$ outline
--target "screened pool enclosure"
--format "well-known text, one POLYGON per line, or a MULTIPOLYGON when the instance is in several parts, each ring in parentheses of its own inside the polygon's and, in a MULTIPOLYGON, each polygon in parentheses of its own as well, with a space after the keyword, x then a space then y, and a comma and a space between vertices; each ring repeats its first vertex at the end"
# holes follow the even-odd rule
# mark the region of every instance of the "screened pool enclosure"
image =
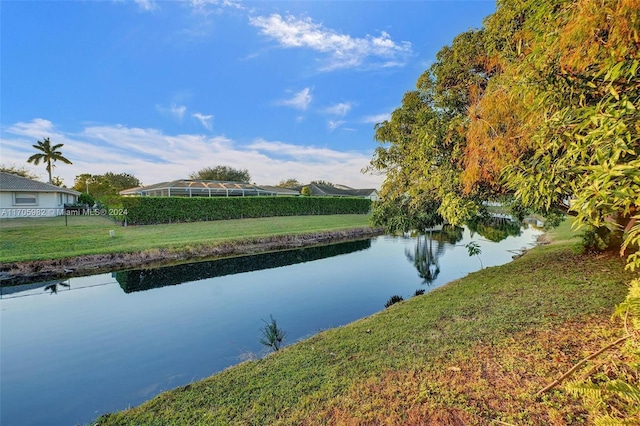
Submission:
POLYGON ((120 195, 127 196, 158 196, 163 197, 180 196, 191 197, 242 196, 266 196, 289 195, 299 195, 299 192, 283 188, 267 187, 259 187, 250 183, 223 181, 195 180, 183 180, 168 181, 152 185, 128 189, 120 192, 120 195))

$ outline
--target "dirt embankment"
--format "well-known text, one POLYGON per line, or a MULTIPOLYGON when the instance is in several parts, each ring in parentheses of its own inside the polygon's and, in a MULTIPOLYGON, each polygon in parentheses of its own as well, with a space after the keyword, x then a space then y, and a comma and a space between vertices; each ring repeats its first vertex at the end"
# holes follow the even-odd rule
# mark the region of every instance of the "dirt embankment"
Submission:
POLYGON ((206 245, 184 249, 156 249, 130 253, 95 254, 52 260, 42 260, 18 262, 11 262, 0 265, 0 284, 4 286, 94 274, 109 271, 143 267, 151 267, 200 260, 246 255, 349 241, 372 237, 383 233, 382 229, 359 228, 347 230, 276 236, 263 238, 249 238, 210 246, 206 245))

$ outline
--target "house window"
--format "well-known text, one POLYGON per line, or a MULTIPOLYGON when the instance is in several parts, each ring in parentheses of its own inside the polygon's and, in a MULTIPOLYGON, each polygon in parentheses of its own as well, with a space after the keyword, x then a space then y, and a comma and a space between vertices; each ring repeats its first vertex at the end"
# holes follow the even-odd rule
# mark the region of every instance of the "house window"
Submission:
POLYGON ((64 194, 60 193, 58 193, 58 205, 63 205, 64 202, 63 199, 64 194))
POLYGON ((14 205, 37 205, 37 194, 35 193, 16 193, 18 192, 14 193, 14 205))

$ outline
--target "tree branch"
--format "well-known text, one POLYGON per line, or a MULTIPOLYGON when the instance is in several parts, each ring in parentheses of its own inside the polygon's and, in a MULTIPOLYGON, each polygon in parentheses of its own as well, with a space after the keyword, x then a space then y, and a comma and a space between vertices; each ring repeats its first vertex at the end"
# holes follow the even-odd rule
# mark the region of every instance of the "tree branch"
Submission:
POLYGON ((544 393, 550 390, 556 386, 576 371, 577 369, 588 361, 596 357, 604 352, 609 349, 617 345, 632 336, 632 334, 627 334, 620 338, 596 352, 583 359, 580 361, 565 373, 557 379, 536 393, 536 397, 538 397, 544 393))

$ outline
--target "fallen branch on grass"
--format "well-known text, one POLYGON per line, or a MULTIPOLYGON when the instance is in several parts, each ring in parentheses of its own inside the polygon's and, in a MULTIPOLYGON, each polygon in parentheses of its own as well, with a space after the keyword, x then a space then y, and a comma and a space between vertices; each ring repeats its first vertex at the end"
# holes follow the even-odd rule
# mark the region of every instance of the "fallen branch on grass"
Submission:
POLYGON ((617 345, 632 336, 632 334, 627 334, 620 338, 596 352, 583 359, 580 361, 565 373, 557 379, 536 393, 536 397, 540 396, 544 393, 552 389, 576 371, 580 367, 588 361, 596 357, 604 352, 609 349, 617 345))

